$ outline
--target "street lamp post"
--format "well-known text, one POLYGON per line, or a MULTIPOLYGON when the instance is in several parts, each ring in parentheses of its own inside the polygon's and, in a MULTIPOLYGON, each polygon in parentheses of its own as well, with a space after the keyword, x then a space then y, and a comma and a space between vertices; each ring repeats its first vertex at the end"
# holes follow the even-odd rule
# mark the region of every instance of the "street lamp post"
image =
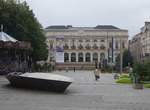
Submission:
POLYGON ((112 36, 112 53, 111 57, 112 55, 111 64, 112 68, 112 72, 113 74, 113 69, 114 57, 114 38, 112 36))
POLYGON ((122 41, 120 37, 120 75, 122 72, 123 59, 122 61, 123 58, 122 51, 122 41))

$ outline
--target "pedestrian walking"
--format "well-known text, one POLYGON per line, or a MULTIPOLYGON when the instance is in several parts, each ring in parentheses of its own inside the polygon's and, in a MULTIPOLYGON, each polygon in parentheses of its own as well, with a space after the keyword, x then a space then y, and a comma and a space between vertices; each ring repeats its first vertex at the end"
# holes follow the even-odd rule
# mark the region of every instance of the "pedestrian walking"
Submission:
POLYGON ((100 77, 100 75, 99 77, 100 71, 96 68, 94 71, 95 80, 97 81, 100 77))

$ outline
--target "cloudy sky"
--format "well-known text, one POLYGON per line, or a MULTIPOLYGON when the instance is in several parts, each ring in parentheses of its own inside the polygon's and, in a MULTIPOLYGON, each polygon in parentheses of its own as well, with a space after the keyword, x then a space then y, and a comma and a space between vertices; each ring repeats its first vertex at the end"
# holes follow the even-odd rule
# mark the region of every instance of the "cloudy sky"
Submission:
POLYGON ((139 32, 140 32, 140 28, 143 26, 145 21, 150 21, 150 0, 26 0, 28 4, 35 14, 39 21, 42 25, 44 27, 46 27, 50 25, 63 25, 84 26, 95 26, 99 24, 105 25, 113 25, 120 28, 124 29, 128 29, 130 37, 139 32))

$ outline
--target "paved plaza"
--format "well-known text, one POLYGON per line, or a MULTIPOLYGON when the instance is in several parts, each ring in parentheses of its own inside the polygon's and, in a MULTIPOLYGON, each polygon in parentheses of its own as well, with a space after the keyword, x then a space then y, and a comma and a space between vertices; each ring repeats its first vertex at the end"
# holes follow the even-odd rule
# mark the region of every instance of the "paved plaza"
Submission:
POLYGON ((101 80, 97 81, 94 80, 94 76, 92 71, 75 71, 77 72, 70 71, 66 73, 65 71, 57 71, 59 72, 54 72, 56 73, 65 75, 73 78, 75 82, 71 84, 68 88, 65 93, 55 93, 47 91, 30 90, 13 88, 7 85, 10 83, 3 77, 0 76, 0 110, 150 110, 150 89, 136 90, 131 87, 131 85, 126 85, 116 84, 113 78, 113 74, 102 74, 100 79, 101 80))

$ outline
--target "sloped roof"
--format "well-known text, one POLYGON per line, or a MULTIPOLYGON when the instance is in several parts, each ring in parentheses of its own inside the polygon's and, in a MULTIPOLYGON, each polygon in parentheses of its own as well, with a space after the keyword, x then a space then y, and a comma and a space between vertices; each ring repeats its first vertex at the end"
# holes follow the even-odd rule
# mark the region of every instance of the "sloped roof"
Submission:
POLYGON ((112 25, 98 25, 94 28, 97 29, 120 29, 112 25))
POLYGON ((0 41, 4 41, 5 43, 7 41, 16 42, 17 40, 7 34, 2 31, 1 33, 0 31, 0 41))
POLYGON ((54 25, 46 27, 46 29, 68 29, 68 27, 64 25, 54 25))
POLYGON ((112 25, 98 25, 94 27, 74 27, 71 25, 52 25, 45 28, 46 29, 73 29, 71 30, 78 29, 119 29, 119 28, 112 25))

